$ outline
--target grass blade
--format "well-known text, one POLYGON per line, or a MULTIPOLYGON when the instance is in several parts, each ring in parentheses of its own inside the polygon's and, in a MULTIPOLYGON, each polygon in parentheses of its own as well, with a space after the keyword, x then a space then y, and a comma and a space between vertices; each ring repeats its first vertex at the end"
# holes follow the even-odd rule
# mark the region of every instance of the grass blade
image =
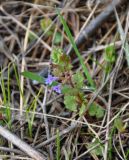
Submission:
POLYGON ((78 49, 74 41, 74 39, 72 35, 66 22, 63 17, 59 12, 58 10, 58 12, 59 18, 61 22, 63 25, 65 31, 70 41, 70 43, 71 43, 74 50, 79 59, 80 63, 87 78, 90 85, 94 88, 95 88, 95 85, 92 79, 92 77, 91 77, 89 72, 85 65, 82 57, 79 51, 78 50, 78 49))
POLYGON ((32 80, 35 80, 39 82, 40 83, 44 83, 44 78, 43 77, 38 75, 38 74, 32 72, 26 71, 24 72, 22 72, 21 75, 23 75, 23 76, 32 80))

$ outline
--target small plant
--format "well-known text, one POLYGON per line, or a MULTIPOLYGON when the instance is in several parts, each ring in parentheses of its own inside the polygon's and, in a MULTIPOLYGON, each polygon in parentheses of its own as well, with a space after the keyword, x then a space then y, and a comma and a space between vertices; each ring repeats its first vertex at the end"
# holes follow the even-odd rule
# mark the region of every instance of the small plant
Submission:
MULTIPOLYGON (((54 45, 58 45, 61 41, 62 37, 61 33, 58 31, 56 31, 55 36, 54 34, 55 28, 56 30, 56 25, 54 24, 52 24, 52 20, 49 18, 43 18, 42 20, 41 18, 40 25, 40 26, 43 31, 44 33, 45 31, 45 34, 47 37, 54 36, 53 42, 54 45)), ((30 38, 32 37, 31 35, 30 38)))
POLYGON ((106 63, 105 72, 105 79, 109 73, 110 74, 111 71, 113 67, 113 65, 116 59, 115 46, 114 45, 110 45, 106 47, 104 55, 104 59, 106 63))
MULTIPOLYGON (((50 75, 49 73, 47 79, 40 76, 37 76, 36 78, 36 74, 29 72, 25 72, 21 74, 33 80, 36 80, 41 82, 46 85, 54 91, 59 94, 64 94, 64 103, 66 108, 72 111, 77 112, 78 112, 80 116, 83 114, 86 109, 87 105, 88 102, 82 89, 86 84, 84 82, 85 77, 82 72, 79 71, 75 73, 73 73, 72 69, 71 60, 69 56, 63 53, 63 51, 59 48, 53 48, 53 50, 51 55, 52 65, 51 63, 52 69, 52 71, 50 75)), ((90 116, 94 116, 97 118, 102 118, 104 114, 104 109, 97 104, 95 103, 93 103, 89 108, 89 114, 90 116)))
POLYGON ((29 37, 28 35, 29 42, 31 42, 37 39, 37 37, 33 34, 30 32, 29 33, 29 37))
POLYGON ((67 24, 63 17, 58 10, 57 12, 59 16, 59 18, 63 26, 66 33, 73 48, 75 52, 75 53, 77 56, 79 60, 85 75, 88 81, 88 82, 92 88, 93 86, 94 90, 96 87, 93 80, 92 79, 92 78, 86 66, 85 65, 85 64, 81 55, 77 47, 73 37, 67 24))
POLYGON ((53 26, 52 24, 52 21, 50 18, 45 18, 41 20, 40 23, 41 28, 44 32, 48 29, 49 25, 50 27, 52 25, 50 28, 46 33, 47 37, 48 36, 54 35, 53 34, 55 28, 54 24, 53 26))
POLYGON ((89 148, 96 147, 90 152, 93 154, 97 156, 102 156, 104 146, 103 148, 103 146, 99 140, 97 139, 95 139, 95 141, 89 144, 88 147, 89 148))
POLYGON ((2 72, 0 76, 1 78, 1 82, 0 82, 3 98, 3 105, 7 108, 3 109, 2 108, 1 115, 1 120, 2 118, 2 114, 6 115, 5 116, 5 118, 3 120, 5 121, 1 123, 5 124, 4 123, 4 122, 9 126, 7 127, 11 128, 11 111, 10 106, 11 102, 10 97, 11 97, 10 88, 10 70, 9 72, 10 64, 8 67, 8 74, 7 87, 3 77, 2 72))
POLYGON ((42 90, 42 87, 41 87, 38 93, 35 98, 32 102, 30 106, 26 109, 26 115, 28 123, 28 129, 29 135, 32 139, 32 134, 33 124, 35 116, 35 111, 37 107, 37 100, 42 90), (30 111, 32 111, 31 117, 30 115, 30 111))
MULTIPOLYGON (((81 116, 85 110, 87 106, 87 100, 82 89, 85 85, 84 80, 85 78, 82 72, 79 71, 75 73, 72 72, 72 67, 70 58, 68 55, 64 54, 63 55, 63 50, 55 48, 57 49, 54 49, 51 56, 53 69, 52 74, 58 76, 53 80, 57 80, 60 81, 60 87, 61 91, 60 92, 64 94, 64 103, 67 109, 71 110, 76 112, 79 111, 79 115, 81 116)), ((89 113, 91 116, 95 116, 98 118, 99 118, 103 117, 104 113, 104 109, 102 109, 98 104, 97 106, 94 102, 89 108, 89 113)), ((59 85, 58 83, 57 86, 59 85)))
POLYGON ((124 132, 125 130, 125 126, 123 122, 121 117, 117 117, 114 121, 114 125, 120 133, 124 132))
POLYGON ((102 118, 104 116, 104 112, 105 112, 103 108, 96 103, 95 102, 91 104, 88 111, 89 111, 89 115, 91 116, 95 116, 97 118, 102 118))
MULTIPOLYGON (((88 109, 90 115, 99 118, 103 117, 104 113, 104 109, 95 103, 93 104, 88 108, 87 109, 87 105, 88 101, 82 89, 87 85, 83 82, 84 81, 86 77, 88 81, 87 86, 89 84, 91 88, 95 89, 95 85, 86 67, 80 54, 74 41, 70 31, 65 21, 62 16, 58 14, 70 41, 75 51, 75 52, 79 59, 84 72, 84 74, 80 71, 74 73, 72 70, 73 65, 72 67, 70 56, 65 54, 61 48, 53 48, 51 55, 51 62, 52 60, 51 66, 51 70, 52 70, 51 74, 49 74, 47 78, 43 78, 43 77, 30 72, 26 72, 22 73, 22 75, 33 80, 37 80, 46 85, 54 91, 59 94, 64 94, 64 103, 66 108, 72 111, 79 113, 80 116, 88 109)), ((42 23, 44 22, 43 20, 42 23)))
POLYGON ((62 36, 60 32, 56 32, 54 39, 54 45, 56 45, 60 44, 61 40, 62 40, 62 36))
POLYGON ((129 159, 129 148, 126 153, 126 160, 129 159))

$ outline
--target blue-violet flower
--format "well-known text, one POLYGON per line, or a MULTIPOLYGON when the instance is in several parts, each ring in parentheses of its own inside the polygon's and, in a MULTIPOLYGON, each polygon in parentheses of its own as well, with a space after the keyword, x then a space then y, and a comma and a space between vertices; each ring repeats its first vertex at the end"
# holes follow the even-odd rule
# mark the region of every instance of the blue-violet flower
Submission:
POLYGON ((53 85, 52 90, 60 94, 61 92, 61 85, 60 84, 56 86, 54 86, 53 85))
POLYGON ((55 77, 51 75, 47 75, 49 76, 45 79, 45 84, 49 85, 53 84, 51 83, 55 81, 58 80, 58 77, 55 77))

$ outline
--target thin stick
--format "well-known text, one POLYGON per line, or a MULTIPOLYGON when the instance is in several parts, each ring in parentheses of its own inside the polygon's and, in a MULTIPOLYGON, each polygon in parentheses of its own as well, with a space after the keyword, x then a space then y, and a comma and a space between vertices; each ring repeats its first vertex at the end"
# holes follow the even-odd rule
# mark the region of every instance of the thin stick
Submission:
POLYGON ((114 76, 112 76, 110 81, 110 85, 109 96, 108 106, 107 117, 107 125, 108 123, 106 130, 106 135, 105 140, 107 140, 105 144, 105 149, 104 156, 104 160, 107 160, 108 155, 107 157, 108 153, 108 146, 109 132, 109 124, 111 112, 111 106, 112 96, 113 82, 114 76))
POLYGON ((0 150, 6 152, 11 152, 16 154, 25 155, 25 153, 17 149, 14 149, 6 147, 0 147, 0 150))
MULTIPOLYGON (((50 138, 49 128, 48 123, 47 117, 48 116, 44 115, 44 120, 46 132, 47 140, 51 139, 50 138)), ((46 105, 47 93, 48 91, 46 86, 43 100, 42 107, 43 113, 47 114, 46 113, 46 105)), ((50 143, 49 147, 50 159, 53 160, 53 156, 52 147, 50 143)))
MULTIPOLYGON (((59 133, 59 136, 63 136, 63 135, 68 133, 77 127, 77 123, 73 123, 73 124, 65 129, 59 133)), ((53 136, 49 139, 44 142, 41 143, 36 146, 35 148, 39 148, 43 146, 47 145, 53 141, 57 138, 57 135, 55 135, 53 136)))
MULTIPOLYGON (((29 114, 32 115, 30 114, 35 114, 36 117, 41 118, 43 117, 41 116, 45 116, 44 115, 48 117, 49 119, 49 117, 52 118, 62 120, 68 121, 74 123, 85 125, 87 125, 87 123, 79 120, 76 120, 71 118, 67 118, 55 115, 42 113, 40 112, 36 112, 30 111, 29 114)), ((101 126, 90 123, 88 123, 90 126, 97 128, 102 128, 103 129, 107 127, 101 127, 101 126)), ((10 110, 13 111, 19 112, 19 109, 14 108, 10 107, 10 110)), ((15 119, 20 120, 20 118, 21 118, 19 114, 18 113, 18 118, 15 119)), ((4 106, 0 105, 1 108, 6 108, 6 106, 4 106)), ((26 110, 23 110, 24 113, 26 113, 26 110)))
POLYGON ((9 141, 15 145, 28 155, 35 160, 44 160, 46 159, 44 155, 43 155, 37 151, 35 150, 30 146, 15 135, 11 133, 11 132, 0 125, 0 135, 2 136, 9 141))

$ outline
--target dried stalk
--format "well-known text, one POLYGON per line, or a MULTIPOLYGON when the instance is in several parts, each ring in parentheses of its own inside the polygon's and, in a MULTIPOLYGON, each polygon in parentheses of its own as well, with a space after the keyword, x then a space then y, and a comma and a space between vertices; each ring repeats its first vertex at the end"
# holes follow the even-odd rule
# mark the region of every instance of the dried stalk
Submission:
POLYGON ((35 160, 45 160, 46 158, 45 156, 34 149, 30 146, 15 135, 8 130, 1 126, 0 127, 0 135, 15 145, 28 155, 35 160))

